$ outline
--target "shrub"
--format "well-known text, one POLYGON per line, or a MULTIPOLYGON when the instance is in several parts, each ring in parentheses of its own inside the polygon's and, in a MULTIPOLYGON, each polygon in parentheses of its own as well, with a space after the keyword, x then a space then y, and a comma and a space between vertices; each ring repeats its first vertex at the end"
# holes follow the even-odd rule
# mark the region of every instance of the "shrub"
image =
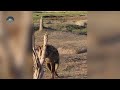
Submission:
POLYGON ((87 28, 83 29, 82 29, 80 33, 80 34, 84 35, 87 35, 87 28))
POLYGON ((37 30, 35 31, 39 30, 39 24, 34 24, 34 30, 37 30))
POLYGON ((66 25, 66 28, 67 30, 72 32, 72 30, 76 29, 80 29, 80 26, 76 25, 74 25, 68 24, 70 25, 66 25))
POLYGON ((69 24, 70 25, 66 25, 66 28, 67 30, 72 32, 74 30, 78 30, 76 29, 81 30, 82 30, 86 28, 88 26, 84 25, 86 26, 73 25, 69 24))
POLYGON ((72 33, 77 34, 83 35, 87 35, 87 29, 86 28, 81 30, 79 29, 72 30, 72 33))

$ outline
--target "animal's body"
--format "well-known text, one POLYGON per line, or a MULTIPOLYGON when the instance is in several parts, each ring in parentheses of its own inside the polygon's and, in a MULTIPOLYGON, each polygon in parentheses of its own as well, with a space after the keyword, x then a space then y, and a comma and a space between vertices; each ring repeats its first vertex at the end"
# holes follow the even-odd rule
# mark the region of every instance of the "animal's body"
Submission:
MULTIPOLYGON (((53 46, 51 45, 47 45, 46 48, 45 61, 46 66, 49 71, 51 72, 51 76, 53 80, 55 75, 58 77, 59 77, 57 73, 57 70, 59 66, 59 53, 57 49, 53 46)), ((37 54, 38 58, 40 58, 42 54, 42 50, 43 46, 37 46, 35 50, 37 54)))

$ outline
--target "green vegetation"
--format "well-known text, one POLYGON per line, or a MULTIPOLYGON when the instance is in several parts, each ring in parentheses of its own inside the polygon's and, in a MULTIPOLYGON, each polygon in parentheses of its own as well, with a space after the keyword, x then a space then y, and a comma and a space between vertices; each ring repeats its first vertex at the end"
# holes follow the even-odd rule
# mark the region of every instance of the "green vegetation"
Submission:
POLYGON ((76 30, 72 30, 72 33, 84 35, 87 35, 87 28, 79 30, 77 29, 78 30, 74 29, 76 30))
POLYGON ((37 24, 35 25, 34 29, 37 30, 39 29, 39 20, 41 16, 44 16, 43 19, 44 22, 43 23, 44 29, 54 30, 56 31, 69 32, 77 34, 82 34, 87 35, 87 28, 84 26, 75 25, 74 22, 72 23, 70 23, 68 18, 65 17, 72 17, 76 16, 75 17, 75 19, 73 18, 73 22, 74 20, 78 20, 78 17, 83 16, 87 15, 87 11, 34 11, 33 14, 33 22, 37 24), (52 21, 53 19, 53 23, 52 21), (57 17, 58 16, 60 17, 57 17))
POLYGON ((76 29, 80 29, 80 26, 76 25, 66 25, 66 28, 67 30, 72 32, 72 30, 76 29))
POLYGON ((37 22, 35 21, 37 20, 42 16, 72 16, 79 15, 77 16, 83 15, 87 15, 87 11, 34 11, 33 14, 33 22, 37 22))
POLYGON ((87 28, 84 28, 77 25, 66 25, 66 27, 67 31, 77 34, 82 34, 87 35, 87 28))

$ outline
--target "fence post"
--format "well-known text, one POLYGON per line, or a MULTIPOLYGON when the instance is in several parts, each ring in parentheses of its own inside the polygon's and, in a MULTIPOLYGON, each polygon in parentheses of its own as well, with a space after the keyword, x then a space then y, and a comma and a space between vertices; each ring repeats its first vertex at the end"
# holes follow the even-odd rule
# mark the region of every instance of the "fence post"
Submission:
POLYGON ((47 32, 44 36, 44 41, 43 46, 42 53, 41 57, 40 57, 38 62, 40 66, 38 67, 36 67, 33 77, 33 79, 41 79, 43 76, 44 72, 43 68, 43 64, 45 60, 46 47, 47 45, 48 39, 48 35, 47 32))
POLYGON ((43 17, 41 15, 40 21, 39 30, 42 31, 43 29, 43 17))

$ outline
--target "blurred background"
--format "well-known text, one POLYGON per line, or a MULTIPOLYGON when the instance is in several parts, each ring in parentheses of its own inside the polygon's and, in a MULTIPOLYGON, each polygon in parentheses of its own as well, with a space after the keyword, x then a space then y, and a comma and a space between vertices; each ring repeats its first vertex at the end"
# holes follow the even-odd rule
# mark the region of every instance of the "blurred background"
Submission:
POLYGON ((118 11, 89 11, 88 14, 88 78, 93 79, 119 79, 120 77, 120 58, 120 24, 120 12, 118 11))
POLYGON ((28 11, 0 11, 0 78, 5 79, 17 79, 32 78, 32 61, 31 44, 32 46, 31 40, 32 40, 31 36, 31 32, 32 16, 32 12, 28 11))

